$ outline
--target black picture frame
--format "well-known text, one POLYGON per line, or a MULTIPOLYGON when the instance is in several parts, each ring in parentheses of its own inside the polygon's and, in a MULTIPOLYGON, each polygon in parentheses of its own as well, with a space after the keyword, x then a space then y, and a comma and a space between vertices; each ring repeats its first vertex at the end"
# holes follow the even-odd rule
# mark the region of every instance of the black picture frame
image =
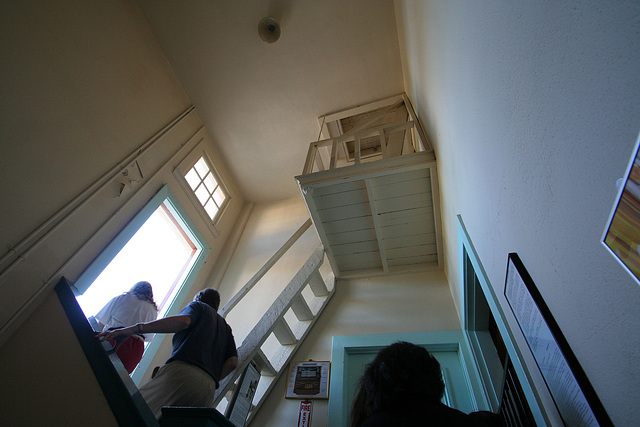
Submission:
POLYGON ((558 325, 519 256, 515 253, 509 253, 508 258, 504 294, 550 393, 565 425, 587 425, 614 426, 606 411, 558 325))

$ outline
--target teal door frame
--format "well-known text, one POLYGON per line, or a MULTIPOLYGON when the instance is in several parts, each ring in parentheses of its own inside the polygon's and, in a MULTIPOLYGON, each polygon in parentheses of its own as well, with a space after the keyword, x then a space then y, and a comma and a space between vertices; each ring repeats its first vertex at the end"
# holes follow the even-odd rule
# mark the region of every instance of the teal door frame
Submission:
MULTIPOLYGON (((491 362, 484 357, 483 346, 483 338, 473 330, 473 318, 476 309, 475 296, 479 290, 483 293, 496 324, 536 422, 540 426, 551 425, 540 396, 535 387, 531 373, 523 361, 523 356, 516 343, 513 333, 506 320, 504 312, 493 287, 490 282, 461 217, 457 215, 458 223, 460 295, 460 313, 462 326, 465 336, 465 340, 469 343, 472 360, 477 367, 483 395, 488 396, 492 407, 491 411, 496 412, 498 408, 502 385, 496 383, 490 371, 491 362), (471 285, 465 280, 466 274, 466 256, 470 262, 477 277, 477 284, 471 285), (479 285, 480 289, 474 287, 479 285)), ((506 267, 507 254, 505 254, 505 269, 506 267)))
POLYGON ((469 393, 469 407, 459 409, 469 412, 479 410, 485 410, 489 408, 489 404, 483 393, 483 389, 479 381, 478 373, 468 344, 465 335, 462 331, 435 331, 431 332, 419 332, 346 336, 334 336, 332 340, 332 347, 331 370, 328 416, 328 426, 347 426, 350 409, 347 403, 350 399, 345 394, 349 380, 348 365, 347 360, 349 355, 361 353, 374 353, 386 346, 398 341, 406 341, 423 346, 431 352, 448 351, 456 351, 459 357, 460 367, 462 371, 463 385, 469 393))

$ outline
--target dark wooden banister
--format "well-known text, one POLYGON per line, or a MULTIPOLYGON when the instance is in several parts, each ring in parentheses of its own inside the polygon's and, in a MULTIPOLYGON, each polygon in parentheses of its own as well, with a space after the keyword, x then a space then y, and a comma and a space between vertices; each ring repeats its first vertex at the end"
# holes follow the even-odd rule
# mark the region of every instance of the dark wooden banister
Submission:
POLYGON ((120 426, 159 426, 159 424, 122 364, 114 353, 110 356, 103 345, 109 346, 109 343, 102 343, 95 338, 95 334, 72 292, 70 283, 63 276, 55 287, 56 293, 99 384, 112 411, 120 426))

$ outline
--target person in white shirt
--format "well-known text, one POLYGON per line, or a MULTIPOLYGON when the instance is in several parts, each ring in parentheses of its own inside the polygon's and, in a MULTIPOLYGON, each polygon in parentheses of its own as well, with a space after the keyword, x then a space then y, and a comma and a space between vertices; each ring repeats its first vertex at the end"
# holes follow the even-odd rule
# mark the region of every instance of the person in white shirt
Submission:
MULTIPOLYGON (((158 310, 153 298, 153 291, 149 282, 142 281, 137 283, 128 291, 110 300, 95 316, 102 331, 106 331, 137 323, 145 323, 156 319, 158 310)), ((144 341, 151 341, 152 335, 135 334, 123 339, 110 341, 128 373, 132 372, 141 360, 144 350, 144 341)))

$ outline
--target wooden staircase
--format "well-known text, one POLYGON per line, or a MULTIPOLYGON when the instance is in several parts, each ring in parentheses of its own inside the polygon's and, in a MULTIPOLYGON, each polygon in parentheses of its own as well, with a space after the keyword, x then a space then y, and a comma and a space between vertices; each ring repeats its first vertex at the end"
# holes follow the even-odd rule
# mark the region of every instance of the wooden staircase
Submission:
MULTIPOLYGON (((255 364, 260 369, 260 378, 246 422, 248 424, 266 398, 280 376, 284 373, 297 350, 331 298, 335 287, 335 278, 332 273, 324 279, 318 271, 325 260, 325 252, 323 247, 318 247, 293 278, 238 348, 239 365, 237 369, 220 383, 214 404, 217 410, 229 416, 230 404, 238 390, 240 378, 251 363, 255 364), (266 341, 272 334, 280 344, 276 352, 268 354, 263 348, 266 341), (287 314, 290 309, 295 315, 293 321, 287 314)), ((263 268, 264 272, 260 272, 224 307, 219 311, 224 317, 269 268, 263 268)), ((311 225, 309 220, 296 234, 300 235, 311 225)), ((273 258, 266 264, 276 263, 273 258)), ((278 252, 274 257, 279 258, 278 252)), ((285 252, 281 249, 280 255, 285 252)))

